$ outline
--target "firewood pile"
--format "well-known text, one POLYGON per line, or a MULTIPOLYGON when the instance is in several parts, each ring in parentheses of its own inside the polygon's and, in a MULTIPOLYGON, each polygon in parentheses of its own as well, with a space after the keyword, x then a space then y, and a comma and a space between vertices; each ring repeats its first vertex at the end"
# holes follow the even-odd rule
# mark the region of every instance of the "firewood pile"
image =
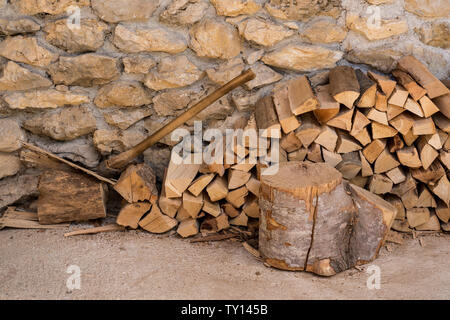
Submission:
POLYGON ((450 163, 450 140, 447 135, 450 130, 450 98, 449 83, 439 81, 414 57, 409 56, 401 59, 391 78, 370 71, 366 73, 348 66, 339 66, 329 71, 329 83, 312 88, 307 77, 303 76, 278 84, 270 95, 262 98, 255 104, 255 112, 239 127, 245 132, 252 128, 259 133, 256 145, 244 138, 235 137, 232 143, 224 143, 223 161, 211 163, 177 163, 172 159, 167 169, 160 192, 156 189, 154 172, 145 163, 129 165, 117 182, 91 174, 93 178, 66 169, 54 159, 43 161, 33 156, 27 160, 54 170, 43 175, 39 187, 38 216, 32 216, 32 224, 50 225, 65 222, 101 218, 106 216, 106 184, 110 184, 124 199, 124 204, 117 218, 116 225, 101 227, 98 232, 140 228, 153 233, 175 232, 183 238, 197 236, 193 239, 218 240, 235 237, 254 238, 258 230, 260 213, 259 202, 261 172, 280 162, 301 161, 308 163, 325 163, 337 169, 348 182, 383 198, 396 208, 396 216, 391 228, 401 232, 450 230, 450 192, 448 174, 450 163), (85 209, 79 211, 80 202, 85 209), (278 160, 273 161, 276 152, 278 160))

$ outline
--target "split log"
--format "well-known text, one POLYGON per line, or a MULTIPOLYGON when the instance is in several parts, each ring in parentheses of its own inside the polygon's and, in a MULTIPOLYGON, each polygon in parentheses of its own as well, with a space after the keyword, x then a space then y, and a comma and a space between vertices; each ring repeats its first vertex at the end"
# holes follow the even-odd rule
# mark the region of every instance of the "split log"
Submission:
POLYGON ((357 106, 361 108, 370 108, 375 106, 376 100, 377 84, 366 75, 359 69, 354 72, 356 72, 356 76, 359 83, 361 93, 357 103, 357 106))
POLYGON ((321 129, 320 125, 316 122, 315 118, 310 114, 306 114, 301 117, 301 125, 295 130, 295 134, 301 142, 303 146, 307 148, 310 144, 314 142, 314 141, 320 133, 321 129))
POLYGON ((39 191, 38 208, 38 215, 40 224, 54 224, 62 222, 79 221, 102 218, 106 217, 106 200, 107 190, 106 185, 97 180, 82 174, 62 171, 46 171, 41 176, 38 187, 39 191))
POLYGON ((288 154, 288 161, 303 161, 306 157, 308 150, 309 149, 303 148, 298 150, 297 150, 288 154))
POLYGON ((150 212, 139 222, 139 226, 143 229, 152 233, 158 233, 156 234, 164 233, 174 228, 178 224, 177 220, 166 215, 161 212, 157 204, 153 204, 150 212))
POLYGON ((371 177, 369 185, 369 191, 375 194, 384 194, 388 193, 392 190, 393 184, 393 183, 390 179, 385 176, 381 174, 376 174, 371 177))
POLYGON ((379 111, 373 108, 369 110, 369 111, 367 114, 367 118, 370 120, 375 121, 381 124, 385 125, 389 125, 387 118, 387 114, 384 112, 379 111))
POLYGON ((38 222, 38 214, 34 212, 20 211, 13 207, 8 207, 6 211, 3 214, 0 219, 0 230, 6 227, 10 228, 29 229, 49 229, 69 227, 69 224, 51 224, 43 225, 38 222))
POLYGON ((396 86, 396 87, 392 94, 388 100, 388 104, 389 104, 400 107, 404 107, 409 95, 408 91, 404 90, 399 86, 396 86))
POLYGON ((387 145, 388 149, 390 153, 395 153, 396 151, 401 149, 405 147, 405 144, 402 139, 399 135, 395 135, 395 136, 389 139, 387 145))
POLYGON ((240 215, 240 211, 235 208, 234 206, 229 203, 225 203, 221 206, 222 208, 228 217, 229 216, 230 218, 234 218, 240 215))
POLYGON ((370 121, 364 114, 357 110, 354 117, 351 131, 350 133, 352 136, 359 133, 362 130, 371 123, 370 121))
POLYGON ((117 224, 125 227, 129 227, 132 229, 137 229, 139 221, 141 220, 142 216, 150 210, 151 206, 150 202, 140 202, 136 203, 129 203, 124 206, 119 213, 116 222, 117 224))
POLYGON ((409 98, 408 98, 405 103, 403 107, 407 110, 416 115, 420 117, 424 117, 424 114, 422 109, 419 103, 415 102, 413 99, 409 98))
MULTIPOLYGON (((428 118, 429 117, 438 112, 441 110, 428 96, 424 96, 419 100, 424 116, 428 118)), ((443 95, 445 96, 438 97, 438 104, 442 106, 441 101, 446 97, 450 98, 450 95, 443 95)), ((446 113, 442 111, 441 111, 444 115, 446 113)), ((447 104, 450 103, 448 100, 447 104)), ((450 115, 450 110, 448 114, 450 115)), ((450 106, 448 108, 450 109, 450 106)))
POLYGON ((202 210, 207 213, 214 217, 215 217, 219 216, 222 212, 220 205, 218 202, 212 202, 206 197, 205 197, 203 205, 202 210))
POLYGON ((449 133, 450 131, 450 119, 446 117, 439 113, 436 114, 432 116, 434 117, 432 117, 437 127, 438 127, 443 131, 447 133, 449 133))
POLYGON ((131 203, 142 201, 148 201, 152 203, 156 202, 158 198, 158 191, 156 187, 156 177, 152 169, 144 163, 142 163, 135 165, 131 165, 122 173, 118 182, 114 185, 114 189, 127 201, 131 203))
POLYGON ((322 151, 320 145, 313 143, 308 148, 307 156, 306 157, 309 161, 316 162, 323 162, 322 153, 322 151))
POLYGON ((188 189, 188 191, 192 193, 196 197, 200 195, 200 194, 212 180, 214 177, 214 173, 209 173, 211 174, 205 174, 200 176, 192 182, 188 189))
POLYGON ((360 171, 361 171, 362 167, 361 161, 357 152, 350 152, 352 153, 348 153, 342 154, 342 160, 336 167, 336 168, 342 175, 345 179, 350 180, 357 176, 360 171))
POLYGON ((440 222, 439 224, 439 219, 434 215, 435 214, 431 215, 429 219, 426 223, 416 226, 415 229, 419 231, 440 231, 441 229, 440 222))
POLYGON ((398 184, 403 182, 406 180, 406 176, 401 167, 396 167, 386 172, 387 177, 395 184, 398 184))
POLYGON ((184 211, 188 213, 190 217, 195 218, 197 218, 203 206, 203 196, 204 195, 200 194, 197 196, 193 196, 189 193, 184 191, 182 199, 183 198, 181 207, 184 211))
POLYGON ((430 213, 428 209, 429 208, 415 208, 407 210, 406 214, 409 225, 412 228, 416 227, 425 223, 430 219, 430 213))
POLYGON ((418 168, 422 166, 422 164, 420 160, 419 155, 416 148, 414 147, 406 147, 396 152, 398 159, 402 165, 412 168, 418 168))
POLYGON ((396 82, 392 80, 385 76, 369 71, 368 71, 367 75, 378 84, 378 85, 386 96, 387 97, 389 98, 394 90, 396 86, 396 82))
POLYGON ((230 191, 227 195, 225 199, 236 208, 240 208, 245 202, 245 198, 248 194, 248 190, 244 185, 243 187, 230 191))
POLYGON ((420 139, 419 139, 416 145, 419 152, 420 159, 422 164, 422 166, 426 171, 438 156, 440 154, 431 146, 427 143, 426 139, 422 138, 420 139))
POLYGON ((178 225, 177 232, 180 236, 184 238, 196 235, 199 231, 199 226, 197 220, 193 219, 188 219, 183 221, 178 225))
POLYGON ((231 189, 236 189, 246 184, 250 178, 251 177, 251 173, 238 170, 228 170, 228 189, 233 190, 231 189))
POLYGON ((330 92, 334 99, 344 105, 351 110, 356 99, 360 96, 360 87, 355 71, 352 67, 346 66, 338 66, 330 70, 329 74, 330 92))
POLYGON ((377 91, 376 96, 376 101, 375 108, 379 111, 386 112, 388 107, 387 98, 387 96, 386 95, 382 93, 377 91))
POLYGON ((301 148, 302 147, 302 143, 298 138, 295 133, 296 132, 290 132, 290 133, 284 136, 283 137, 280 141, 280 147, 287 152, 292 152, 297 150, 301 148))
POLYGON ((367 127, 365 127, 359 132, 355 134, 356 133, 350 133, 355 139, 359 141, 362 146, 365 146, 369 144, 372 140, 371 138, 368 130, 367 127))
POLYGON ((109 224, 111 225, 99 226, 101 227, 96 227, 69 232, 64 234, 64 237, 68 237, 72 236, 81 235, 96 234, 106 232, 120 231, 124 231, 125 229, 124 227, 116 224, 109 224))
POLYGON ((238 216, 228 221, 232 225, 238 226, 242 226, 246 227, 248 224, 248 216, 243 212, 241 212, 238 216))
POLYGON ((253 194, 258 197, 259 196, 260 182, 259 180, 252 176, 246 184, 247 189, 253 194))
POLYGON ((336 132, 333 128, 327 126, 323 126, 320 133, 314 141, 315 143, 320 145, 328 150, 332 152, 336 149, 337 142, 338 140, 338 136, 336 132))
POLYGON ((295 116, 292 112, 290 106, 288 92, 288 87, 286 86, 275 88, 273 96, 273 100, 278 117, 282 130, 286 134, 296 129, 300 124, 295 116))
POLYGON ((197 174, 199 170, 200 166, 199 164, 176 164, 172 158, 168 165, 167 173, 164 185, 166 197, 169 198, 177 198, 181 197, 183 193, 189 186, 194 179, 197 174))
POLYGON ((450 184, 448 179, 446 175, 444 175, 444 176, 440 178, 438 182, 434 185, 430 187, 431 191, 438 197, 442 200, 447 207, 450 205, 450 184))
POLYGON ((438 79, 418 60, 412 56, 405 56, 399 60, 397 68, 408 73, 426 90, 428 95, 431 99, 450 93, 450 90, 438 79))
POLYGON ((397 106, 390 104, 389 103, 387 109, 386 113, 389 121, 399 115, 405 111, 406 111, 406 109, 402 107, 397 106))
POLYGON ((344 110, 340 112, 337 116, 327 122, 327 125, 335 127, 350 132, 352 127, 352 118, 354 109, 350 109, 352 110, 344 110))
POLYGON ((320 124, 325 124, 339 113, 340 108, 340 104, 332 97, 329 91, 329 85, 324 86, 320 86, 316 87, 317 99, 319 104, 318 108, 313 110, 314 115, 320 124))
POLYGON ((311 164, 296 162, 281 164, 277 174, 263 177, 260 198, 261 215, 259 239, 259 250, 264 261, 273 267, 285 270, 304 270, 325 276, 330 276, 359 264, 363 264, 375 259, 395 216, 395 208, 387 202, 363 189, 353 185, 344 186, 341 174, 325 164, 311 164))
POLYGON ((434 98, 433 100, 434 104, 438 107, 439 111, 446 117, 450 119, 450 94, 446 94, 439 97, 434 98))
POLYGON ((299 115, 317 109, 319 105, 319 103, 313 92, 307 77, 306 76, 302 76, 292 80, 288 82, 288 88, 289 101, 291 110, 295 115, 299 115))
POLYGON ((372 128, 372 135, 373 139, 378 139, 389 138, 395 136, 398 132, 397 130, 387 125, 384 125, 380 123, 376 122, 372 122, 371 126, 372 128))
POLYGON ((413 132, 413 134, 417 136, 422 135, 427 135, 436 133, 436 128, 432 118, 426 118, 422 119, 419 119, 415 120, 412 128, 413 132))
POLYGON ((431 164, 431 166, 426 170, 423 168, 411 169, 411 173, 414 178, 415 179, 428 185, 434 185, 444 174, 445 176, 445 171, 441 164, 437 161, 436 161, 431 164))
POLYGON ((394 70, 392 73, 397 80, 399 84, 403 86, 409 93, 415 101, 419 101, 420 99, 426 95, 427 91, 416 83, 412 77, 408 74, 400 70, 394 70))
POLYGON ((206 190, 210 199, 214 202, 223 199, 227 196, 228 192, 227 184, 223 178, 218 176, 207 186, 206 190))
POLYGON ((406 113, 402 113, 389 121, 389 124, 399 132, 404 135, 406 135, 411 128, 412 128, 414 124, 414 120, 411 115, 410 115, 406 113))
POLYGON ((373 164, 378 157, 381 153, 382 153, 386 146, 386 142, 383 140, 375 139, 368 145, 362 150, 363 154, 369 163, 373 164))
POLYGON ((336 152, 339 153, 348 153, 362 149, 358 142, 357 142, 349 135, 342 132, 339 132, 336 147, 336 152))
POLYGON ((278 120, 273 101, 271 96, 266 96, 257 101, 255 108, 255 117, 257 126, 259 130, 259 135, 263 137, 281 138, 281 127, 278 120))
POLYGON ((374 172, 378 174, 379 173, 383 173, 391 170, 399 166, 400 164, 394 157, 387 149, 384 149, 382 153, 380 153, 380 154, 375 161, 374 168, 374 172))
POLYGON ((322 152, 323 158, 325 163, 326 163, 332 167, 336 167, 342 160, 342 156, 340 154, 329 151, 325 149, 323 149, 322 152))

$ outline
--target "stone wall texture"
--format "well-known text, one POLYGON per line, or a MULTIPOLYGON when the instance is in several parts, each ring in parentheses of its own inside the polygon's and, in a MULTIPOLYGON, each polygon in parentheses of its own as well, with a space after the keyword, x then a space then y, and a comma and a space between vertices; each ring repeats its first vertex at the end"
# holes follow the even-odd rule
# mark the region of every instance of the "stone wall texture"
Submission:
MULTIPOLYGON (((23 198, 25 188, 32 194, 36 185, 32 170, 20 163, 20 139, 29 141, 57 154, 92 168, 104 157, 131 147, 210 92, 250 67, 258 74, 255 79, 216 102, 195 118, 208 127, 226 128, 234 126, 236 119, 251 112, 257 99, 269 93, 276 83, 304 74, 308 74, 313 86, 327 81, 327 70, 337 65, 349 64, 386 73, 390 72, 401 56, 411 54, 427 65, 440 80, 450 78, 450 0, 152 0, 0 0, 0 202, 3 206, 23 198)), ((170 139, 165 139, 145 153, 144 160, 154 167, 160 179, 169 154, 170 139)))

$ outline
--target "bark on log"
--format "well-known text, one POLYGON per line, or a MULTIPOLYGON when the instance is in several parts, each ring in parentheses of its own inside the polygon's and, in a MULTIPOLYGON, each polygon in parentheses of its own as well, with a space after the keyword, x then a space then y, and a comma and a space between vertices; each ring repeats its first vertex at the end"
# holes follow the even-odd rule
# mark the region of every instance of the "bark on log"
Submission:
POLYGON ((40 224, 53 224, 72 221, 85 221, 85 220, 102 218, 106 217, 106 201, 107 189, 105 184, 83 174, 61 171, 47 171, 42 174, 39 183, 38 216, 40 224))

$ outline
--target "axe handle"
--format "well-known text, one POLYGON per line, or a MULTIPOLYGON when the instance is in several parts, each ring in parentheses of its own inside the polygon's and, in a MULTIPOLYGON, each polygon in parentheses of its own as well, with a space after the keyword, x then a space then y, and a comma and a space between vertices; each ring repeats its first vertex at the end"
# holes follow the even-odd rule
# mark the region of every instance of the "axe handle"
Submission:
POLYGON ((255 78, 254 72, 250 69, 249 69, 230 81, 206 97, 201 100, 189 109, 147 138, 132 148, 115 156, 113 156, 106 161, 106 166, 112 169, 119 169, 123 168, 135 158, 141 154, 147 149, 154 144, 193 117, 210 105, 234 89, 255 78))

